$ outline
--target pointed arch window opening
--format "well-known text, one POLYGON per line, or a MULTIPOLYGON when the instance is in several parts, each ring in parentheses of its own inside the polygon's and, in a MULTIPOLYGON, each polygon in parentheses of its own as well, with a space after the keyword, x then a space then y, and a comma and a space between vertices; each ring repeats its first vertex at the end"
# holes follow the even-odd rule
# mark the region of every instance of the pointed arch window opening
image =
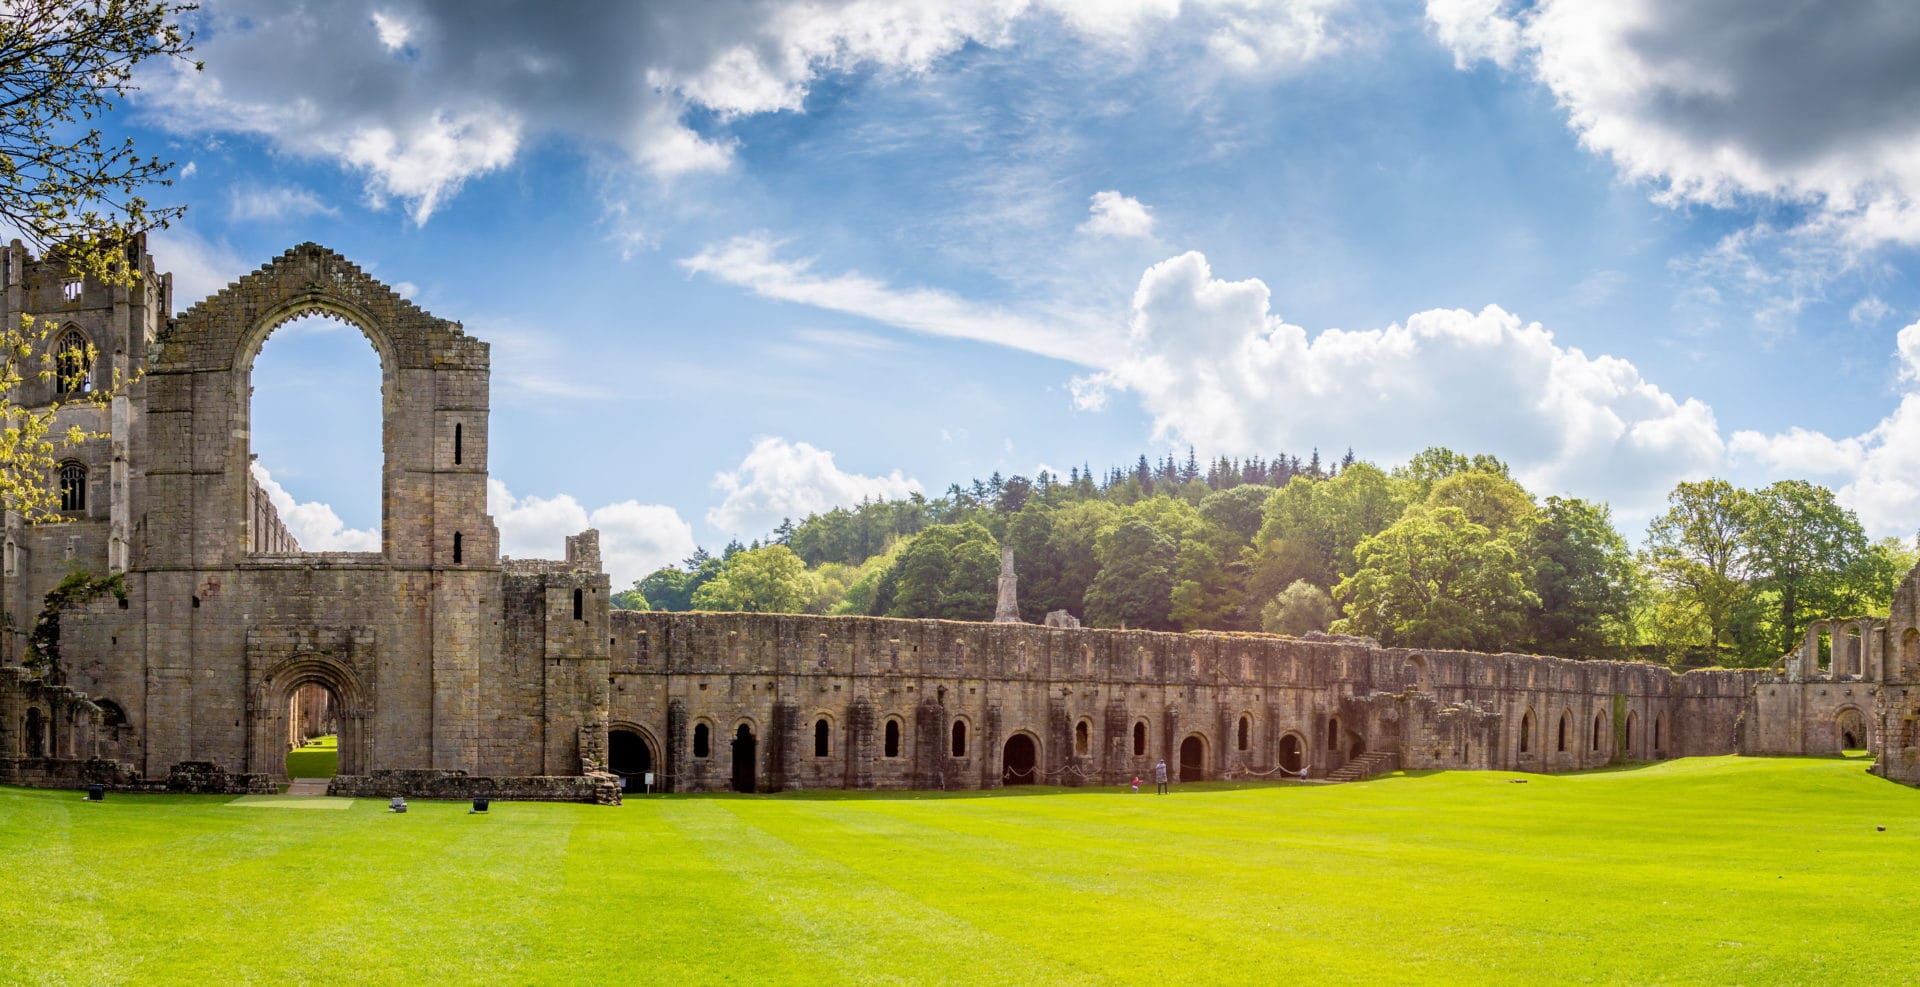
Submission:
POLYGON ((68 328, 61 333, 55 344, 55 368, 58 387, 61 394, 83 393, 92 389, 93 368, 96 354, 91 342, 85 334, 76 328, 68 328))
POLYGON ((59 495, 61 511, 78 513, 87 511, 87 484, 89 472, 85 464, 71 460, 61 464, 59 471, 59 495))
MULTIPOLYGON (((248 552, 258 554, 345 552, 383 553, 388 465, 389 355, 386 343, 356 317, 321 303, 284 312, 255 332, 244 361, 238 392, 246 429, 240 461, 254 473, 248 499, 248 552), (331 507, 344 524, 325 543, 308 543, 299 530, 286 531, 285 547, 275 547, 274 522, 289 528, 279 493, 268 493, 276 485, 297 505, 312 503, 331 507)), ((464 564, 464 544, 456 544, 454 564, 464 564)))

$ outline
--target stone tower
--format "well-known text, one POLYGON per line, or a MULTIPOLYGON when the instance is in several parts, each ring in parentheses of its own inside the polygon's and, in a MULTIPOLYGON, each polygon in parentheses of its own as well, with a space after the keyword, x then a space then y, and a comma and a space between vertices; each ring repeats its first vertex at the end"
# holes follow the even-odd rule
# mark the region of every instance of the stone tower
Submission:
POLYGON ((998 580, 998 601, 993 622, 1022 622, 1017 605, 1017 579, 1014 568, 1013 552, 1010 546, 1003 546, 1001 550, 1001 569, 998 580))

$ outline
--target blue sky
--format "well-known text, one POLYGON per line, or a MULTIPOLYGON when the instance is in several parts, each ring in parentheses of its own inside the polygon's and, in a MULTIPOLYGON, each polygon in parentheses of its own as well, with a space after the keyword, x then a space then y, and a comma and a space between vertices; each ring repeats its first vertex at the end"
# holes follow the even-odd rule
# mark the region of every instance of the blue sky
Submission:
MULTIPOLYGON (((1631 538, 1677 480, 1719 474, 1748 484, 1801 475, 1837 488, 1878 535, 1920 527, 1920 336, 1915 247, 1920 234, 1920 102, 1912 59, 1920 17, 1904 4, 1570 3, 1151 0, 593 6, 215 2, 197 19, 204 72, 155 66, 118 124, 183 166, 175 193, 192 211, 154 247, 184 306, 301 240, 323 242, 494 345, 493 508, 511 555, 557 555, 562 535, 592 523, 604 531, 617 581, 706 545, 761 536, 784 515, 1001 472, 1107 465, 1194 444, 1202 456, 1354 451, 1388 466, 1431 444, 1503 455, 1535 491, 1606 499, 1631 538)), ((356 547, 377 522, 377 363, 354 331, 317 319, 277 332, 256 366, 255 447, 308 547, 356 547)))

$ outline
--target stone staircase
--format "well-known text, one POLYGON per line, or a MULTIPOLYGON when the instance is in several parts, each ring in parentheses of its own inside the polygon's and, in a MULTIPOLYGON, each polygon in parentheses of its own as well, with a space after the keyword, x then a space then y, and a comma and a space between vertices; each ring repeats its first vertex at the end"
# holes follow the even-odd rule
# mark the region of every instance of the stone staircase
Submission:
POLYGON ((1364 780, 1374 775, 1398 770, 1400 766, 1400 755, 1396 752, 1373 751, 1365 753, 1328 775, 1326 781, 1336 783, 1340 783, 1364 780))

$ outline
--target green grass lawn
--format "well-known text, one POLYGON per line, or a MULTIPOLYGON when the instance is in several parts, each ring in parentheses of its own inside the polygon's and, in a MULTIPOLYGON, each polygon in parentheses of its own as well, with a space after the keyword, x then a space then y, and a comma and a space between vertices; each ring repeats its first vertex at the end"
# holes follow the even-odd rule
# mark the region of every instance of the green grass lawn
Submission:
POLYGON ((289 752, 286 764, 289 778, 333 778, 338 772, 338 738, 334 735, 324 735, 310 740, 304 745, 289 752))
POLYGON ((1884 984, 1920 981, 1920 955, 1906 939, 1920 894, 1920 792, 1868 777, 1863 760, 1711 758, 1561 777, 1466 772, 1395 776, 1348 786, 1184 786, 1168 797, 1112 791, 1017 790, 985 796, 811 794, 634 798, 621 808, 503 803, 481 816, 456 803, 418 803, 404 816, 364 800, 341 812, 250 806, 217 797, 115 796, 93 805, 73 793, 0 788, 0 981, 36 983, 272 983, 1149 982, 1655 981, 1884 984))

